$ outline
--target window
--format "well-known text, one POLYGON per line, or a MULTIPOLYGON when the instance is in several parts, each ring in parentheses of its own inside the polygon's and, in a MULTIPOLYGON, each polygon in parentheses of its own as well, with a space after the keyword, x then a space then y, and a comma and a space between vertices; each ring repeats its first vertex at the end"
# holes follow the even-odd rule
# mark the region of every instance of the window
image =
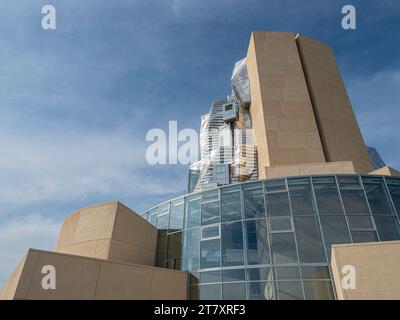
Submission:
POLYGON ((169 226, 169 233, 181 230, 183 228, 184 210, 184 199, 180 199, 180 200, 173 201, 171 204, 171 208, 169 226))
POLYGON ((246 221, 245 226, 247 241, 247 262, 249 265, 268 264, 270 263, 270 256, 269 249, 267 228, 265 219, 258 219, 256 220, 246 221))
POLYGON ((397 212, 397 213, 400 218, 400 179, 389 179, 387 178, 386 182, 393 202, 397 212))
POLYGON ((160 205, 157 220, 157 228, 160 229, 168 229, 169 217, 169 210, 170 206, 168 202, 167 204, 160 205))
POLYGON ((370 208, 373 215, 391 215, 395 214, 391 206, 387 193, 385 189, 384 183, 382 178, 375 178, 363 177, 363 181, 370 208))
POLYGON ((309 280, 314 279, 330 279, 330 277, 329 268, 324 266, 302 266, 301 268, 302 278, 305 279, 309 280))
POLYGON ((184 231, 184 240, 182 250, 183 250, 182 257, 182 271, 197 271, 199 268, 199 260, 200 246, 199 248, 200 240, 200 233, 199 229, 195 229, 189 230, 184 231))
POLYGON ((222 222, 226 222, 238 220, 242 219, 241 209, 241 205, 240 186, 235 186, 233 187, 221 188, 221 202, 222 218, 222 222))
POLYGON ((149 212, 149 221, 152 225, 156 226, 157 221, 158 209, 158 208, 154 209, 149 212))
POLYGON ((335 179, 335 177, 322 177, 320 178, 313 178, 313 184, 318 210, 320 215, 329 214, 343 214, 343 210, 338 191, 335 179))
POLYGON ((305 216, 306 217, 294 217, 294 225, 299 255, 300 262, 308 263, 317 262, 325 262, 326 260, 323 248, 318 222, 316 217, 310 216, 309 217, 305 216))
POLYGON ((265 217, 264 195, 262 185, 261 183, 252 183, 243 185, 243 193, 244 203, 245 215, 245 219, 250 219, 260 217, 265 217))
POLYGON ((202 284, 205 283, 210 283, 221 282, 221 271, 219 270, 214 270, 216 271, 211 271, 201 272, 200 275, 200 281, 202 284))
POLYGON ((350 234, 347 225, 346 220, 344 216, 333 216, 328 215, 324 216, 320 216, 321 225, 329 260, 331 256, 331 246, 334 244, 352 243, 351 242, 350 234))
POLYGON ((245 300, 246 298, 246 284, 244 283, 223 283, 223 299, 226 300, 245 300))
POLYGON ((201 212, 200 205, 200 195, 193 195, 195 196, 190 196, 186 198, 186 227, 187 229, 200 226, 200 210, 201 212))
POLYGON ((378 233, 379 237, 381 241, 398 240, 400 240, 400 236, 399 223, 397 219, 397 217, 383 216, 379 216, 375 215, 374 218, 375 223, 378 233))
POLYGON ((181 268, 181 240, 182 234, 183 233, 180 232, 169 235, 168 234, 167 258, 166 267, 171 269, 180 270, 181 268))
POLYGON ((235 266, 244 264, 243 241, 242 222, 236 222, 232 223, 228 223, 221 225, 221 239, 222 261, 222 265, 226 267, 227 266, 235 266))
POLYGON ((310 215, 314 214, 314 210, 312 200, 312 195, 310 182, 308 178, 297 178, 293 179, 288 179, 289 192, 292 210, 293 215, 310 215))
POLYGON ((274 270, 275 278, 273 279, 278 280, 299 280, 301 279, 299 267, 275 267, 274 270))
POLYGON ((202 197, 202 225, 212 224, 215 223, 220 223, 219 192, 218 190, 215 191, 209 191, 203 192, 202 197))
POLYGON ((285 191, 281 192, 267 193, 265 197, 266 197, 267 214, 269 217, 282 216, 291 216, 289 201, 289 199, 287 191, 285 191))
POLYGON ((331 281, 304 281, 303 283, 305 295, 306 300, 332 300, 334 299, 334 295, 331 281))
POLYGON ((293 231, 293 227, 291 218, 271 218, 269 219, 270 227, 270 231, 273 232, 284 232, 293 231))
POLYGON ((221 300, 221 285, 219 284, 210 284, 208 285, 201 285, 197 286, 198 292, 198 296, 200 300, 221 300))
POLYGON ((222 273, 222 277, 224 282, 230 282, 245 281, 245 270, 243 269, 230 269, 228 270, 223 270, 222 273))
POLYGON ((273 279, 272 272, 272 268, 270 267, 264 267, 262 268, 251 268, 246 270, 247 274, 247 277, 248 281, 261 281, 265 280, 272 281, 273 279))
POLYGON ((347 217, 348 219, 349 226, 351 230, 374 230, 374 228, 372 220, 370 215, 367 215, 363 216, 349 216, 347 217))
POLYGON ((201 241, 200 246, 200 268, 202 269, 220 267, 220 239, 215 239, 211 240, 205 240, 201 241))
POLYGON ((266 193, 267 192, 272 192, 283 191, 287 191, 287 189, 286 184, 284 179, 277 179, 275 180, 269 180, 265 182, 266 193))
POLYGON ((286 233, 274 233, 270 234, 271 252, 273 263, 277 264, 282 263, 297 263, 298 261, 296 248, 294 236, 293 232, 286 233))
POLYGON ((379 240, 375 231, 351 231, 352 238, 354 243, 371 242, 375 242, 379 240))
POLYGON ((265 281, 261 282, 248 282, 247 284, 247 288, 248 296, 249 300, 273 300, 275 296, 274 293, 274 283, 272 282, 268 282, 265 281))
POLYGON ((360 184, 358 177, 347 177, 341 176, 343 177, 338 177, 339 187, 340 185, 340 191, 342 198, 344 207, 347 214, 369 214, 369 211, 364 192, 360 184))
POLYGON ((217 226, 203 227, 202 230, 202 240, 212 238, 219 238, 220 236, 220 227, 218 224, 217 226))
POLYGON ((304 299, 302 286, 301 285, 301 281, 277 281, 279 282, 275 282, 277 293, 278 296, 280 300, 302 300, 304 299))

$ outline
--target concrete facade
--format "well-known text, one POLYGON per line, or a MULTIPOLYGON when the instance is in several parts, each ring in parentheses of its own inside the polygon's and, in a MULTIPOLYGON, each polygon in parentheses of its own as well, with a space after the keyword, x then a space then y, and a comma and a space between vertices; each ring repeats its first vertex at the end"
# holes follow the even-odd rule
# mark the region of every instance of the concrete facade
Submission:
POLYGON ((98 259, 30 249, 27 254, 22 260, 0 293, 0 299, 17 299, 40 300, 46 299, 55 300, 60 299, 64 300, 75 299, 84 300, 125 299, 148 300, 163 299, 170 300, 187 298, 187 285, 188 277, 187 273, 173 270, 133 264, 109 261, 98 259), (43 275, 42 268, 46 265, 51 265, 55 267, 56 273, 56 289, 43 289, 42 284, 43 275))
POLYGON ((400 268, 400 241, 386 241, 384 242, 332 245, 331 267, 337 295, 337 298, 341 300, 380 299, 391 299, 396 300, 400 299, 400 278, 398 275, 400 268), (349 265, 354 266, 355 270, 356 288, 344 290, 341 285, 341 281, 344 275, 341 272, 344 265, 349 265))
POLYGON ((142 264, 153 266, 155 259, 155 254, 157 242, 157 229, 131 210, 119 202, 110 202, 85 208, 73 213, 66 218, 62 226, 56 250, 58 252, 97 258, 108 260, 142 264))

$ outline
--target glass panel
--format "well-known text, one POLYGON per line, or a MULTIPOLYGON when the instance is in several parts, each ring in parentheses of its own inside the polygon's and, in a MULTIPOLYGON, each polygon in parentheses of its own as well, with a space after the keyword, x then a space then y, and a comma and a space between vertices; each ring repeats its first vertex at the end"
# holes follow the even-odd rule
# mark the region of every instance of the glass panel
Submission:
POLYGON ((398 216, 400 217, 400 178, 399 180, 393 179, 386 179, 387 183, 390 194, 395 207, 397 211, 398 216))
POLYGON ((197 196, 191 196, 186 198, 186 228, 191 228, 195 227, 200 226, 200 195, 195 195, 197 196))
POLYGON ((271 218, 269 219, 270 225, 270 230, 271 232, 282 231, 293 231, 292 223, 291 218, 271 218))
POLYGON ((202 206, 202 225, 206 225, 210 224, 219 223, 220 221, 220 210, 219 205, 220 205, 219 201, 215 201, 213 202, 203 203, 202 206))
POLYGON ((242 220, 241 209, 240 187, 236 186, 235 187, 223 188, 221 190, 221 196, 222 218, 222 222, 225 222, 239 220, 242 220))
POLYGON ((314 214, 314 210, 312 202, 312 195, 310 182, 308 178, 297 178, 295 179, 288 179, 289 191, 290 198, 292 210, 293 215, 310 215, 314 214))
POLYGON ((158 216, 157 221, 157 227, 158 229, 162 229, 164 230, 168 229, 168 220, 169 216, 168 214, 164 214, 160 216, 158 216))
POLYGON ((169 233, 174 232, 182 229, 183 228, 184 208, 184 201, 182 198, 181 200, 177 200, 172 202, 171 204, 171 208, 169 226, 169 233))
POLYGON ((147 212, 146 212, 142 214, 141 217, 148 221, 149 217, 149 213, 147 212))
POLYGON ((394 211, 392 210, 390 202, 384 185, 383 178, 373 178, 363 177, 362 179, 372 214, 393 215, 394 211))
POLYGON ((202 239, 204 239, 216 237, 220 237, 219 225, 215 226, 207 227, 203 227, 202 230, 202 239))
POLYGON ((249 281, 258 281, 267 280, 272 281, 273 278, 272 273, 272 268, 270 267, 266 267, 262 268, 253 268, 247 269, 247 277, 249 281))
POLYGON ((370 215, 367 215, 363 216, 349 216, 347 217, 350 229, 353 230, 361 229, 362 230, 374 230, 374 227, 370 215))
POLYGON ((325 262, 326 260, 323 248, 318 222, 315 217, 311 216, 312 217, 294 217, 294 224, 295 232, 299 254, 299 258, 300 262, 308 263, 317 262, 325 262))
POLYGON ((345 190, 341 190, 341 193, 344 207, 347 214, 369 214, 369 211, 365 197, 364 191, 360 189, 343 189, 345 190))
POLYGON ((303 283, 305 294, 305 298, 308 300, 332 300, 334 299, 334 295, 332 286, 331 281, 303 281, 303 283))
POLYGON ((328 261, 331 256, 331 245, 336 244, 351 243, 350 235, 345 218, 344 216, 320 216, 321 225, 323 234, 328 256, 328 261))
POLYGON ((378 239, 375 231, 351 231, 352 238, 354 243, 370 242, 374 242, 378 241, 378 239))
POLYGON ((200 243, 201 248, 200 265, 201 269, 209 268, 220 267, 220 239, 215 239, 213 240, 207 240, 201 241, 201 245, 200 243))
POLYGON ((268 240, 268 236, 266 224, 266 219, 258 219, 256 220, 246 221, 245 224, 247 240, 247 263, 251 265, 266 264, 270 263, 269 247, 268 240))
POLYGON ((184 232, 184 244, 182 250, 183 250, 182 257, 182 271, 196 271, 199 269, 200 237, 200 229, 194 229, 192 230, 188 230, 184 232))
POLYGON ((221 225, 221 240, 222 262, 222 266, 231 266, 242 265, 244 264, 243 241, 242 222, 235 222, 233 223, 227 223, 221 225))
POLYGON ((212 201, 218 201, 219 199, 219 191, 217 190, 213 190, 209 191, 204 191, 202 194, 202 202, 204 203, 212 201))
POLYGON ((267 193, 266 196, 267 214, 269 217, 280 216, 291 216, 289 201, 288 193, 285 191, 286 192, 271 193, 267 193))
POLYGON ((246 284, 244 283, 223 283, 223 299, 226 300, 246 300, 246 284))
POLYGON ((149 212, 149 219, 150 219, 149 221, 152 225, 156 226, 157 219, 158 209, 158 208, 154 209, 149 212))
POLYGON ((243 193, 244 203, 245 219, 248 219, 260 217, 265 217, 264 197, 262 185, 261 183, 254 183, 248 184, 243 185, 243 193))
POLYGON ((298 263, 296 247, 294 238, 294 234, 291 232, 289 233, 276 233, 270 234, 271 251, 273 263, 277 264, 280 263, 298 263))
POLYGON ((263 281, 265 282, 251 282, 247 283, 248 299, 251 300, 272 300, 275 298, 274 291, 274 284, 273 282, 269 282, 263 281))
POLYGON ((362 188, 361 184, 358 176, 338 176, 338 179, 339 185, 341 189, 345 189, 349 188, 351 189, 358 188, 362 188))
POLYGON ((324 266, 302 266, 301 268, 302 278, 305 279, 330 279, 330 277, 329 268, 324 266))
POLYGON ((301 280, 300 271, 298 267, 276 267, 275 269, 274 267, 275 280, 290 280, 294 279, 301 280))
POLYGON ((334 177, 325 177, 321 178, 313 178, 313 183, 316 200, 319 214, 343 214, 343 210, 338 191, 335 179, 334 177))
POLYGON ((377 216, 375 214, 374 219, 375 223, 378 233, 380 240, 380 241, 399 240, 400 238, 399 223, 397 219, 397 217, 377 216))
POLYGON ((167 260, 166 267, 171 269, 180 270, 181 268, 181 242, 182 232, 177 232, 179 233, 175 233, 168 236, 168 241, 167 260))
POLYGON ((224 282, 243 281, 245 281, 245 270, 243 269, 233 269, 231 270, 223 270, 222 273, 222 277, 224 282))
POLYGON ((278 179, 276 180, 269 180, 265 182, 266 192, 286 191, 287 191, 286 184, 284 179, 278 179))
POLYGON ((167 254, 167 232, 163 230, 158 230, 157 249, 156 257, 156 261, 155 265, 158 267, 165 267, 167 254))
POLYGON ((302 300, 304 299, 302 287, 300 281, 278 281, 280 282, 275 282, 276 290, 277 290, 277 294, 280 300, 302 300))
POLYGON ((201 272, 200 275, 200 282, 203 283, 208 283, 221 282, 221 271, 219 270, 215 270, 217 271, 211 271, 201 272))
POLYGON ((221 300, 221 285, 219 284, 212 284, 208 285, 199 285, 198 288, 199 293, 198 293, 200 301, 201 300, 221 300))

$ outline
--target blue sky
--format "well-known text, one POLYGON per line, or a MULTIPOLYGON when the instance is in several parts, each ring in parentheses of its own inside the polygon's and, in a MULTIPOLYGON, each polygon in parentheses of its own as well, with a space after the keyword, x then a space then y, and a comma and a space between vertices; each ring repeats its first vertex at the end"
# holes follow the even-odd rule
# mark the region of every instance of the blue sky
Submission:
POLYGON ((186 186, 186 167, 178 165, 150 166, 145 162, 146 134, 150 128, 167 129, 169 120, 178 120, 178 129, 189 128, 198 129, 200 116, 208 111, 213 99, 222 98, 229 94, 230 76, 234 62, 245 56, 251 30, 258 30, 299 32, 332 45, 367 144, 377 147, 387 164, 399 169, 400 73, 400 2, 396 0, 329 1, 325 0, 212 0, 101 0, 2 0, 0 6, 0 283, 8 277, 17 262, 29 247, 54 249, 61 221, 70 212, 87 205, 112 200, 120 200, 134 210, 139 211, 183 192, 186 186), (41 7, 47 4, 55 5, 57 12, 57 30, 44 32, 41 27, 41 7), (357 30, 346 31, 341 28, 341 7, 352 3, 357 9, 357 30))

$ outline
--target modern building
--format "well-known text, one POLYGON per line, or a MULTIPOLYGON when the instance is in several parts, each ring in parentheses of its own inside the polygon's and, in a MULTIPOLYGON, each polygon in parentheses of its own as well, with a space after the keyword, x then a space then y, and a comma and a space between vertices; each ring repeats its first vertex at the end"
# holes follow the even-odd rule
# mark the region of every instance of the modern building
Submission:
POLYGON ((232 91, 226 100, 213 102, 209 113, 202 116, 200 134, 200 160, 189 169, 188 194, 158 204, 139 215, 117 202, 82 209, 66 218, 62 228, 56 252, 46 252, 30 249, 5 286, 0 297, 15 299, 274 299, 400 299, 400 278, 397 271, 400 267, 400 172, 386 166, 378 168, 372 164, 331 48, 324 44, 304 36, 287 32, 252 32, 246 57, 235 64, 231 79, 232 91), (42 288, 42 272, 45 265, 53 265, 57 273, 57 289, 51 290, 42 288), (354 272, 355 286, 345 287, 342 280, 349 265, 354 272))

